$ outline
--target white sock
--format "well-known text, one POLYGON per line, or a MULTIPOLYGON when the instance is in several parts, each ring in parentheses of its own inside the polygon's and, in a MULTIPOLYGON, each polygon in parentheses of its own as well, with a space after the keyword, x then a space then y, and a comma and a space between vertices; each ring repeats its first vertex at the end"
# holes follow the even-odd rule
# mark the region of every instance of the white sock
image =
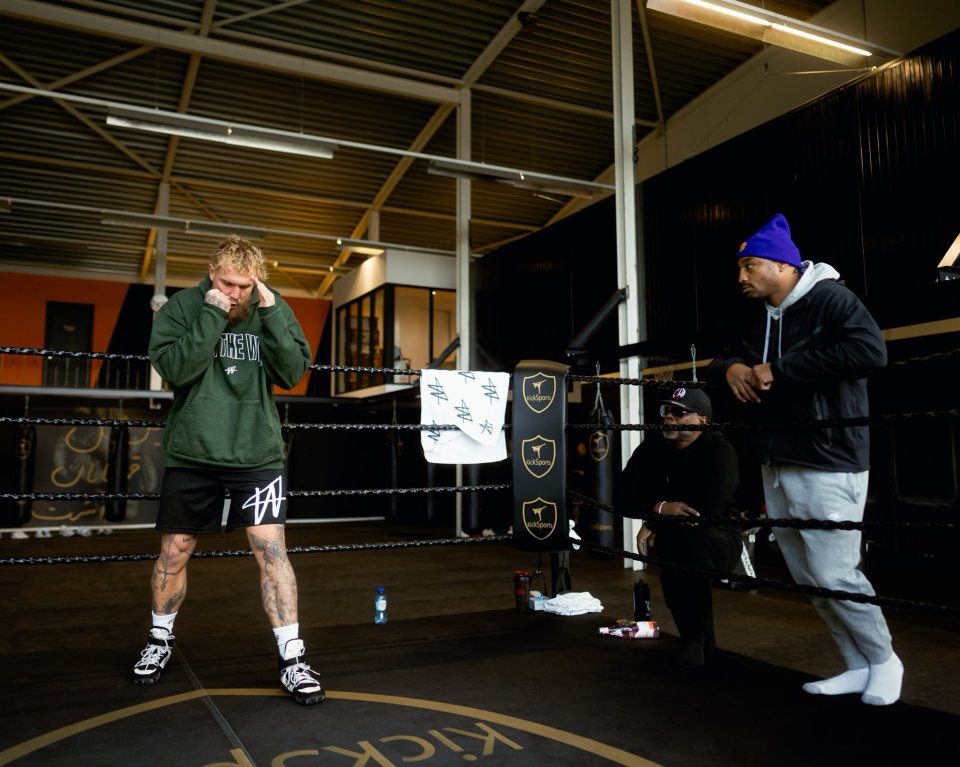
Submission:
POLYGON ((867 689, 871 676, 870 668, 865 667, 846 671, 839 675, 826 679, 804 684, 802 688, 805 692, 813 694, 836 695, 854 693, 862 693, 867 689))
POLYGON ((872 705, 889 705, 897 701, 900 697, 904 667, 901 661, 895 653, 888 660, 880 664, 871 664, 869 668, 869 682, 862 697, 864 703, 872 705))
POLYGON ((299 634, 299 623, 295 623, 273 629, 278 646, 281 655, 283 655, 287 643, 292 640, 298 638, 299 634))
POLYGON ((162 615, 152 612, 152 625, 155 627, 159 627, 164 628, 172 635, 175 620, 177 616, 177 612, 175 612, 170 614, 162 615))

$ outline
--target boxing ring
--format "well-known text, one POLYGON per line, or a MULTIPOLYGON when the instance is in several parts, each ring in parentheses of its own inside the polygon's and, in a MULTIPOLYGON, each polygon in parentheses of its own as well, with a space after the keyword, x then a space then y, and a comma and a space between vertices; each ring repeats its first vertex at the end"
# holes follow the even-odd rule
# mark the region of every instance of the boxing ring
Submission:
MULTIPOLYGON (((729 653, 710 676, 682 679, 663 655, 673 636, 650 642, 598 641, 596 627, 626 613, 636 566, 654 583, 656 567, 672 566, 615 540, 619 516, 607 496, 573 488, 567 470, 570 437, 601 435, 609 446, 618 432, 663 430, 661 423, 567 422, 565 394, 573 384, 589 387, 702 385, 697 382, 573 375, 562 364, 531 360, 513 370, 513 410, 503 429, 512 443, 512 483, 453 486, 291 489, 288 496, 306 498, 510 493, 513 530, 482 536, 446 534, 388 522, 378 515, 291 522, 288 549, 303 585, 303 612, 329 691, 320 715, 307 716, 280 697, 256 634, 229 618, 211 628, 198 617, 189 635, 211 631, 178 647, 169 680, 145 692, 126 685, 126 669, 141 634, 148 571, 128 563, 155 560, 157 550, 149 521, 128 525, 116 520, 123 502, 154 502, 157 489, 107 486, 93 493, 4 490, 0 577, 12 611, 32 618, 7 635, 2 682, 27 708, 6 707, 0 764, 66 764, 79 753, 100 754, 98 764, 171 763, 161 746, 153 762, 146 732, 180 727, 184 738, 179 764, 463 764, 686 764, 809 763, 810 756, 784 744, 811 726, 837 735, 872 724, 863 705, 806 700, 798 693, 800 672, 729 653), (602 588, 606 614, 568 617, 514 611, 510 579, 515 564, 539 571, 546 556, 553 568, 549 591, 602 588), (60 526, 31 525, 23 509, 40 503, 83 502, 97 505, 97 527, 124 533, 108 536, 59 536, 60 526), (404 578, 436 596, 406 602, 402 589, 392 589, 390 634, 376 632, 364 610, 355 609, 377 579, 404 578), (104 649, 91 633, 76 653, 84 671, 56 659, 56 641, 91 620, 105 631, 104 649), (554 376, 553 412, 524 414, 524 381, 554 376), (229 652, 234 662, 218 661, 217 651, 237 633, 254 649, 229 652), (75 679, 52 714, 41 718, 59 679, 75 679), (115 589, 119 614, 90 607, 88 589, 107 602, 115 589), (37 601, 44 601, 62 623, 62 632, 51 631, 37 601), (679 725, 685 719, 696 723, 705 744, 692 743, 679 725), (544 520, 544 502, 554 510, 548 534, 531 522, 544 520), (783 720, 761 722, 770 705, 782 706, 783 720), (14 532, 41 533, 45 526, 53 538, 12 538, 14 532), (714 701, 704 711, 680 693, 714 701), (744 738, 760 738, 760 753, 744 749, 744 738), (580 508, 572 537, 569 524, 574 506, 580 508), (19 525, 5 523, 14 507, 19 525), (552 468, 543 467, 552 442, 552 468), (268 667, 251 673, 248 662, 268 667)), ((723 574, 738 589, 725 592, 716 609, 733 614, 733 603, 770 594, 776 609, 809 609, 801 597, 816 595, 873 602, 911 621, 931 622, 950 636, 960 622, 956 602, 897 596, 866 597, 796 585, 788 578, 768 577, 759 562, 756 573, 723 574)), ((960 754, 948 734, 959 715, 901 701, 882 715, 943 758, 960 754)), ((161 420, 1 416, 0 423, 16 429, 108 429, 116 449, 130 430, 163 430, 161 420)), ((456 425, 305 423, 284 424, 285 431, 354 430, 379 434, 456 429, 456 425)), ((198 576, 217 581, 213 568, 250 569, 249 550, 222 546, 196 552, 198 576)), ((871 531, 930 531, 955 536, 954 523, 865 521, 819 525, 871 531)), ((888 742, 885 751, 858 738, 843 757, 918 753, 888 742)), ((751 516, 736 522, 747 535, 779 526, 815 526, 751 516)), ((915 414, 893 413, 870 417, 871 426, 900 419, 956 418, 956 410, 915 414)), ((313 366, 318 371, 394 375, 394 369, 313 366)), ((737 431, 745 425, 717 422, 700 428, 737 431)), ((0 353, 49 355, 57 352, 3 348, 0 353)), ((258 605, 244 603, 238 610, 244 619, 256 614, 258 605)), ((957 668, 944 669, 946 686, 957 668)), ((224 609, 210 602, 211 615, 224 609)))

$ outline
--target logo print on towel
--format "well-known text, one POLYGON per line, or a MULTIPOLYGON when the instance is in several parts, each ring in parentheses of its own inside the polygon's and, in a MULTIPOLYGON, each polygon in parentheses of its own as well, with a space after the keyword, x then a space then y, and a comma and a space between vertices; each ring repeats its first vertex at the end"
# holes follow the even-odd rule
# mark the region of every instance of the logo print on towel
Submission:
POLYGON ((556 503, 547 501, 539 497, 533 500, 524 502, 522 506, 522 518, 525 529, 535 538, 539 540, 544 540, 550 536, 556 528, 558 512, 556 503))
POLYGON ((547 475, 554 466, 556 454, 556 441, 538 435, 535 437, 523 440, 521 448, 523 465, 530 474, 539 479, 547 475))
POLYGON ((464 423, 468 422, 472 423, 473 420, 469 406, 462 398, 460 404, 455 407, 459 420, 464 423))
POLYGON ((269 509, 274 519, 279 517, 281 503, 286 500, 283 496, 282 479, 280 475, 264 489, 256 488, 254 494, 249 497, 243 505, 244 509, 251 507, 255 508, 255 525, 260 524, 269 509))
POLYGON ((494 401, 499 401, 500 397, 495 384, 490 378, 487 383, 482 385, 484 391, 484 395, 487 399, 490 404, 494 401))
POLYGON ((556 391, 556 377, 539 372, 534 375, 524 377, 522 387, 523 400, 530 409, 537 413, 542 413, 548 409, 553 402, 556 391))
POLYGON ((430 396, 436 398, 436 404, 438 405, 442 402, 449 401, 442 383, 432 382, 429 384, 430 396))

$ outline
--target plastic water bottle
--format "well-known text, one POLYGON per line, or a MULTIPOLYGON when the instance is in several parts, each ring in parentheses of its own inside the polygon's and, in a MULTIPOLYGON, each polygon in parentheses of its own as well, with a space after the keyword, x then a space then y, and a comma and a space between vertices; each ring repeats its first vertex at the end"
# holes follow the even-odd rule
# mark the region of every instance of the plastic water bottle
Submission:
POLYGON ((385 624, 387 621, 387 598, 384 587, 377 587, 377 591, 375 599, 375 609, 374 622, 377 624, 385 624))

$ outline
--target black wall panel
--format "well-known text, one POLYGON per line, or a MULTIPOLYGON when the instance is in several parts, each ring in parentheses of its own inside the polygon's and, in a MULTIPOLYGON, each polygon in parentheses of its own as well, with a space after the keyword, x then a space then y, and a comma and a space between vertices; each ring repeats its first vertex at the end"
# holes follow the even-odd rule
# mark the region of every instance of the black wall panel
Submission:
POLYGON ((740 136, 645 182, 643 214, 649 299, 648 308, 651 348, 671 352, 697 343, 706 355, 713 354, 746 309, 736 286, 736 247, 776 212, 786 214, 804 259, 830 262, 886 328, 957 315, 960 293, 957 282, 937 282, 937 264, 960 230, 960 83, 957 76, 960 30, 929 45, 911 57, 740 136))
MULTIPOLYGON (((472 368, 511 371, 521 359, 546 359, 570 363, 564 356, 567 346, 597 314, 617 290, 615 210, 613 198, 608 198, 582 212, 521 241, 505 247, 476 261, 473 271, 476 356, 472 368)), ((615 312, 597 331, 587 345, 589 354, 586 366, 592 368, 599 360, 607 370, 618 361, 618 324, 615 312)))

